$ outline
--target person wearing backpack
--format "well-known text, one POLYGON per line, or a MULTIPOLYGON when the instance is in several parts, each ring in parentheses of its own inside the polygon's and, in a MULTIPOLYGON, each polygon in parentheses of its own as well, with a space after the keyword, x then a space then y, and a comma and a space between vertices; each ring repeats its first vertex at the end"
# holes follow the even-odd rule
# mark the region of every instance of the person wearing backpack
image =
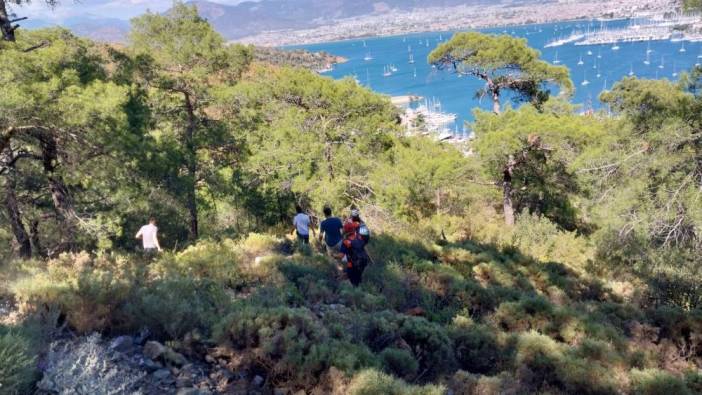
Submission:
POLYGON ((370 258, 365 249, 366 243, 357 230, 359 228, 352 222, 347 222, 344 225, 344 239, 340 248, 340 257, 345 264, 345 271, 349 280, 354 287, 359 286, 362 280, 363 272, 370 262, 370 258))
POLYGON ((365 222, 361 219, 359 210, 355 208, 351 210, 351 216, 347 221, 351 223, 359 237, 363 240, 364 244, 367 245, 370 241, 370 231, 365 222))

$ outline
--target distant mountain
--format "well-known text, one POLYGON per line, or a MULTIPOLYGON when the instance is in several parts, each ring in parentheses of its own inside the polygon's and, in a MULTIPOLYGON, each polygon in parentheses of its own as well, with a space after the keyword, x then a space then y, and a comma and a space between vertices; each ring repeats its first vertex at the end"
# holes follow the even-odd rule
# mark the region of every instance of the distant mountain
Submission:
POLYGON ((228 39, 236 39, 268 31, 310 28, 330 24, 336 19, 364 16, 364 15, 388 13, 394 10, 410 10, 419 8, 446 7, 467 4, 473 5, 502 3, 509 4, 540 3, 549 2, 544 0, 468 0, 386 0, 382 1, 374 0, 274 0, 248 1, 235 5, 229 6, 205 0, 194 0, 189 4, 196 4, 201 15, 209 20, 218 31, 228 39))
MULTIPOLYGON (((104 18, 92 15, 72 17, 59 24, 80 36, 103 42, 124 42, 130 29, 130 25, 129 21, 115 18, 104 18)), ((57 26, 57 23, 42 19, 29 19, 20 23, 23 29, 36 29, 57 26)))
POLYGON ((89 38, 97 41, 108 42, 124 42, 130 29, 130 25, 129 21, 113 18, 109 18, 93 17, 87 17, 69 18, 62 25, 71 30, 77 35, 89 38))

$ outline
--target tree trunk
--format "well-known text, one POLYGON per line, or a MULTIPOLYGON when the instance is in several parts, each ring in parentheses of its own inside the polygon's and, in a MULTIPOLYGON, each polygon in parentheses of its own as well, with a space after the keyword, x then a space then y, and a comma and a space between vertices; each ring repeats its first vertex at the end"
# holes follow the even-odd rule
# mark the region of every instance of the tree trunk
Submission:
POLYGON ((325 144, 325 159, 327 162, 327 168, 330 181, 333 181, 335 177, 334 172, 333 159, 334 161, 332 147, 331 143, 327 141, 325 144))
POLYGON ((45 257, 46 255, 42 250, 39 231, 39 219, 35 219, 31 221, 30 230, 30 235, 31 243, 34 253, 40 257, 45 257))
POLYGON ((197 151, 195 145, 194 137, 196 128, 196 119, 194 111, 194 107, 189 93, 184 92, 184 100, 188 118, 185 133, 185 145, 187 161, 187 171, 190 181, 186 195, 186 206, 188 210, 190 219, 189 239, 193 241, 198 239, 199 235, 198 213, 196 188, 197 186, 197 151))
POLYGON ((2 39, 6 41, 15 41, 14 28, 11 21, 7 11, 6 4, 5 0, 0 0, 0 28, 2 35, 2 39))
POLYGON ((510 226, 515 224, 515 220, 513 203, 512 198, 512 176, 514 168, 516 163, 513 156, 509 156, 508 162, 503 171, 503 210, 505 219, 505 223, 510 226))
POLYGON ((55 136, 50 133, 42 133, 40 137, 42 152, 42 158, 44 171, 47 177, 54 207, 59 221, 62 225, 62 241, 63 249, 73 250, 75 244, 77 229, 77 217, 69 191, 61 175, 57 172, 58 156, 58 151, 55 136))
POLYGON ((492 93, 493 107, 493 111, 496 115, 501 113, 501 107, 499 90, 497 89, 493 89, 491 93, 492 93))
POLYGON ((22 221, 16 194, 15 190, 16 186, 16 181, 12 170, 6 178, 5 189, 5 206, 12 230, 19 247, 19 253, 22 258, 31 258, 32 252, 32 248, 29 236, 22 221))

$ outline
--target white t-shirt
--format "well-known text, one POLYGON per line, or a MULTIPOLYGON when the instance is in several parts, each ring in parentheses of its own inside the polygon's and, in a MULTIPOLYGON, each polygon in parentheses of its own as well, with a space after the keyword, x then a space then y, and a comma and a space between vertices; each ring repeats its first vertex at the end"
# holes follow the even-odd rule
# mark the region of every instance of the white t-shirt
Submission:
POLYGON ((299 213, 294 217, 293 224, 296 228, 298 233, 305 236, 309 235, 310 218, 307 214, 299 213))
POLYGON ((137 234, 137 238, 140 234, 143 241, 143 249, 153 249, 157 248, 156 240, 157 232, 157 227, 151 223, 146 225, 142 226, 137 234))

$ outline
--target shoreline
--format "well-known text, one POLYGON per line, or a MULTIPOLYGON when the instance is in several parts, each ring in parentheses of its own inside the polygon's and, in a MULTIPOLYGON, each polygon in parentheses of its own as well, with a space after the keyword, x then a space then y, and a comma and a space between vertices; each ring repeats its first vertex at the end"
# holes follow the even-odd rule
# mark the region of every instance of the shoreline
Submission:
POLYGON ((231 42, 281 48, 303 46, 318 44, 418 34, 433 32, 449 32, 507 27, 539 25, 594 20, 603 20, 607 21, 647 17, 662 14, 680 5, 678 0, 644 0, 604 1, 587 0, 575 6, 569 3, 550 3, 539 7, 494 5, 484 6, 464 5, 445 8, 428 8, 411 11, 342 19, 329 24, 307 29, 269 31, 233 40, 231 42))

